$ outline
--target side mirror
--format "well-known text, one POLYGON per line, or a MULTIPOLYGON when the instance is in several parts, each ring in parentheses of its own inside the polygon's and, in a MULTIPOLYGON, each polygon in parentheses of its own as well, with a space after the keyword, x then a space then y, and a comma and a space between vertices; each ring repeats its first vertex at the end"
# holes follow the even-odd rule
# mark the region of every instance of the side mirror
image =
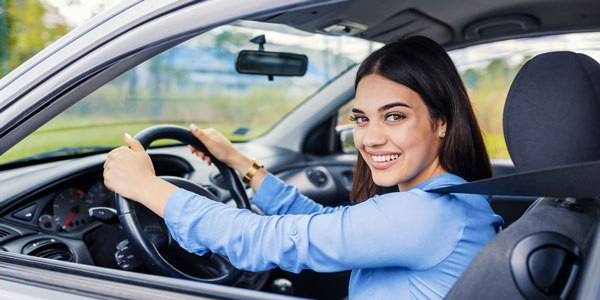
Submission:
POLYGON ((276 52, 243 50, 238 55, 236 61, 236 71, 245 74, 268 75, 270 80, 274 76, 302 76, 306 73, 308 62, 307 56, 293 53, 276 52))
POLYGON ((356 153, 357 150, 354 144, 354 139, 353 135, 354 131, 354 125, 341 125, 343 126, 338 126, 336 129, 338 134, 341 145, 340 145, 343 153, 356 153))

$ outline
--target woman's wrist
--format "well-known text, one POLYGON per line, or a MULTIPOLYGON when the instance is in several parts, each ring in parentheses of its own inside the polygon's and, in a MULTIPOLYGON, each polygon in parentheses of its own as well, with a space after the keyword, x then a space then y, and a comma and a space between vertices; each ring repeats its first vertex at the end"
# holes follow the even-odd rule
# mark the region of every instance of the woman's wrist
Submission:
POLYGON ((265 178, 268 174, 268 173, 264 168, 260 168, 254 175, 249 183, 251 187, 254 191, 258 191, 259 188, 265 178))
MULTIPOLYGON (((229 166, 236 170, 241 176, 245 176, 252 167, 255 161, 251 159, 240 153, 237 154, 232 160, 229 166)), ((264 168, 260 168, 255 172, 250 181, 250 185, 252 189, 256 191, 260 186, 262 182, 268 173, 264 168)))
POLYGON ((250 159, 244 155, 238 152, 234 157, 231 162, 229 166, 234 169, 240 174, 243 176, 249 169, 253 164, 253 160, 250 159))
POLYGON ((164 216, 164 209, 168 199, 169 199, 170 195, 178 189, 178 187, 154 175, 153 177, 145 181, 136 198, 138 199, 133 199, 147 207, 157 214, 162 217, 164 216))

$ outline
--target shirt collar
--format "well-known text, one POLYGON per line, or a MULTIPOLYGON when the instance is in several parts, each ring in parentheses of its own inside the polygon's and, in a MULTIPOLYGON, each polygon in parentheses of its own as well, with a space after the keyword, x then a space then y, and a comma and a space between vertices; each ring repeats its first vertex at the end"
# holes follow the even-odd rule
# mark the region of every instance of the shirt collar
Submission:
POLYGON ((445 174, 441 174, 433 177, 421 183, 414 186, 410 187, 407 191, 414 189, 426 190, 460 184, 468 182, 457 175, 447 173, 445 174))

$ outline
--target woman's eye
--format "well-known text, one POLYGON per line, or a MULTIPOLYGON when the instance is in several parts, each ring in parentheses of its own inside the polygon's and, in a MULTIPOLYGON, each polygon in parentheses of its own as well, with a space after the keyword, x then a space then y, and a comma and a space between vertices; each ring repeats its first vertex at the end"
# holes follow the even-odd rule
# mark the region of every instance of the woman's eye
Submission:
POLYGON ((402 114, 390 114, 386 116, 386 121, 390 121, 394 122, 399 121, 406 118, 406 116, 402 114))
POLYGON ((351 116, 350 119, 351 121, 356 123, 359 124, 363 123, 367 121, 367 118, 363 116, 351 116))

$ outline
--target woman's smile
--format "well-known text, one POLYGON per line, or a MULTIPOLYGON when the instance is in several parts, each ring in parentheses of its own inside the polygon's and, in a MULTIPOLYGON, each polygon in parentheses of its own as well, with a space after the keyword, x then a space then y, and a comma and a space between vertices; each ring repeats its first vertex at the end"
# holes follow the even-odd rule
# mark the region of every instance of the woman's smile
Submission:
POLYGON ((402 154, 400 153, 388 152, 384 152, 378 151, 376 152, 368 152, 370 160, 370 164, 376 169, 383 170, 387 169, 395 164, 397 160, 402 154))

